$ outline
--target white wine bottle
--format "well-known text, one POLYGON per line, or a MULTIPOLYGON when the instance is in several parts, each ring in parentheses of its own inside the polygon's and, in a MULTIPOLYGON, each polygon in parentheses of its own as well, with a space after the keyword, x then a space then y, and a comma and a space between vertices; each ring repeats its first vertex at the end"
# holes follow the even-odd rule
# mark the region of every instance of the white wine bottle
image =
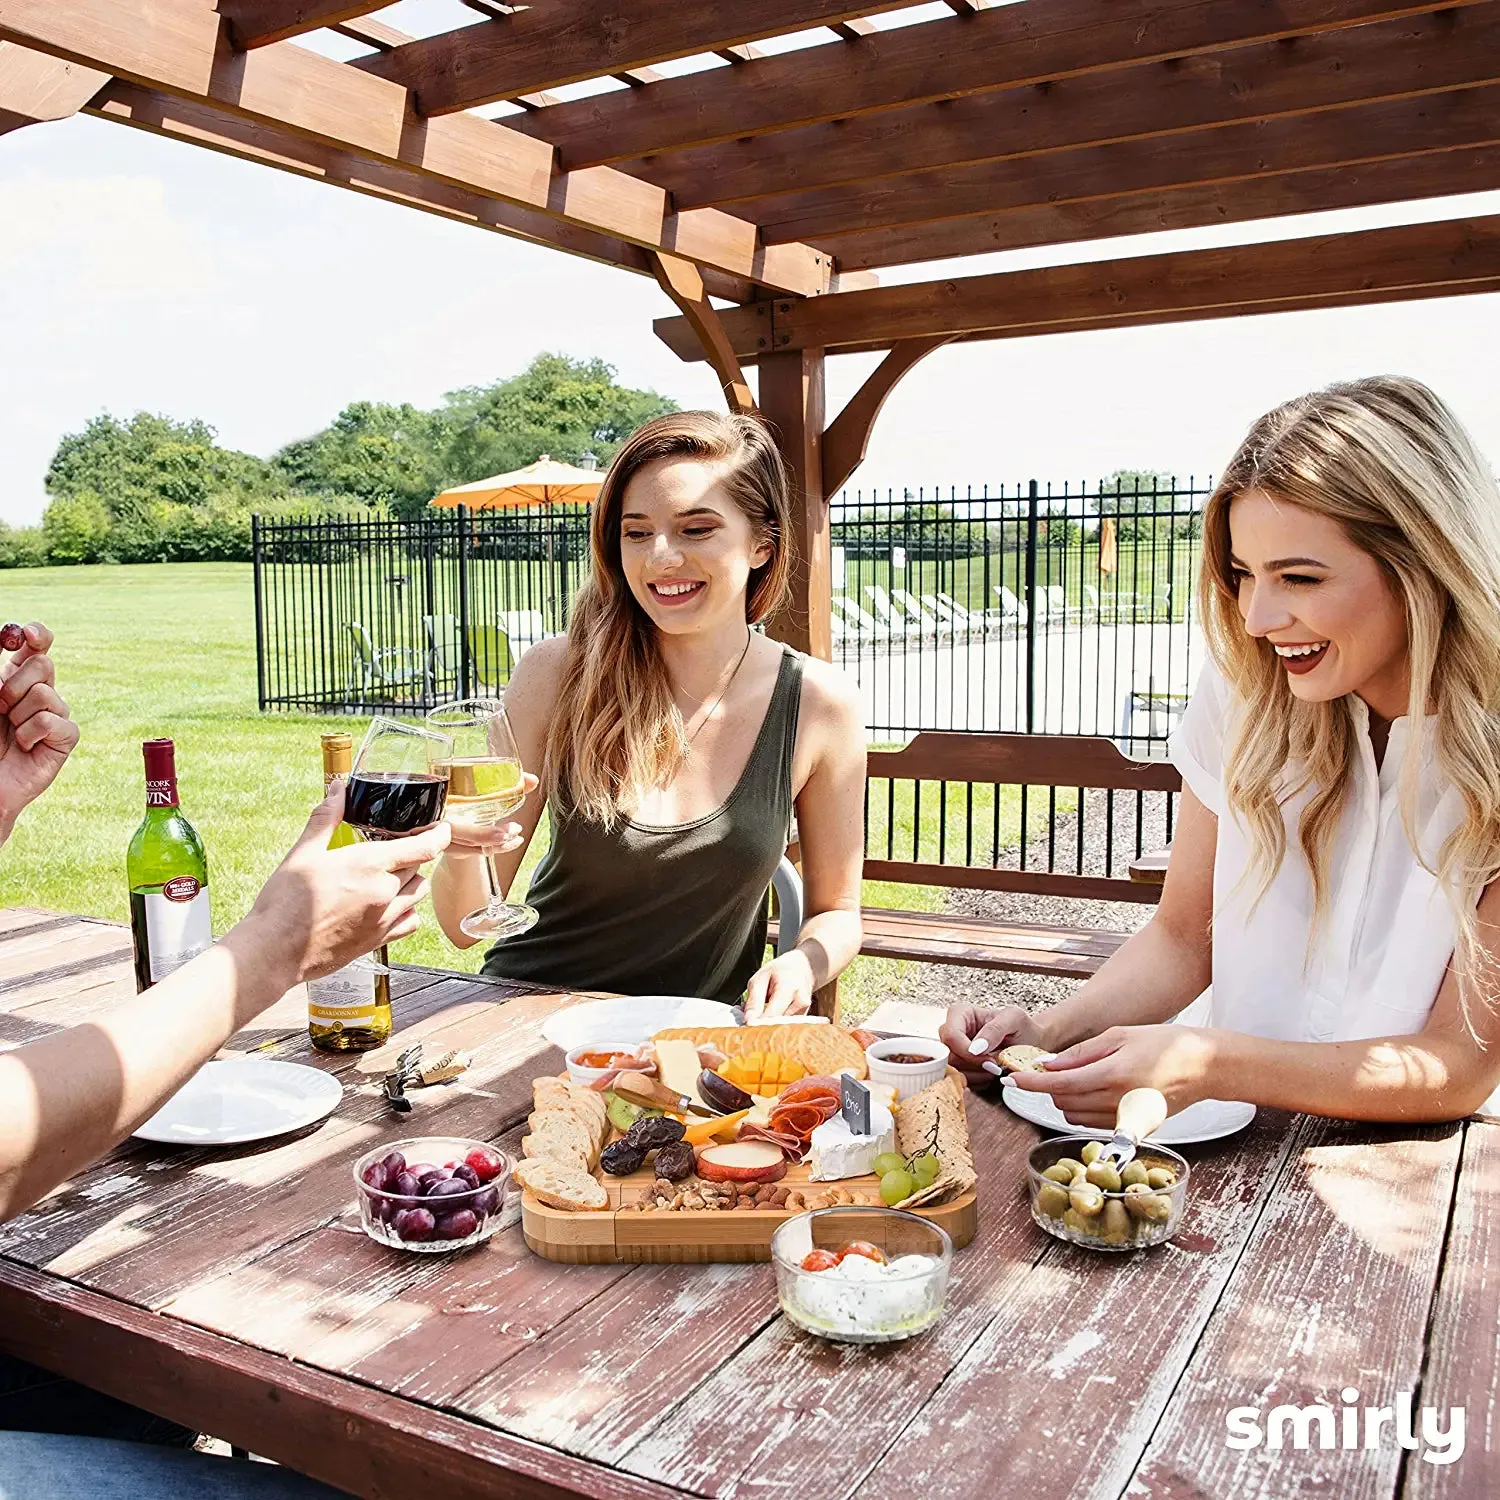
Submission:
POLYGON ((137 990, 145 990, 212 946, 212 936, 207 859, 201 838, 180 810, 173 740, 160 739, 144 742, 147 811, 128 848, 127 869, 137 990))
MULTIPOLYGON (((332 974, 308 981, 309 1035, 314 1047, 327 1052, 367 1051, 385 1044, 392 1030, 387 952, 383 946, 375 955, 359 960, 332 974)), ((353 747, 351 735, 331 732, 321 736, 325 790, 335 777, 348 777, 352 767, 353 747)), ((331 835, 329 847, 335 849, 358 842, 356 831, 346 822, 341 822, 331 835)))

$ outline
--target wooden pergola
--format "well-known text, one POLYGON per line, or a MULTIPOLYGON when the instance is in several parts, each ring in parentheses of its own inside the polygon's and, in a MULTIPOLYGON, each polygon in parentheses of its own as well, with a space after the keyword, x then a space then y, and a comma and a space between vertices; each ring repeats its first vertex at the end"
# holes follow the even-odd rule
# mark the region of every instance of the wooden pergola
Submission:
POLYGON ((882 403, 907 369, 945 343, 1500 290, 1500 215, 881 287, 879 268, 991 252, 1500 188, 1500 0, 1018 0, 946 0, 941 14, 885 30, 870 18, 913 8, 904 0, 527 0, 464 0, 473 22, 434 36, 411 38, 373 18, 382 0, 0 0, 0 132, 85 112, 655 277, 680 311, 655 330, 684 359, 709 361, 733 409, 755 406, 743 369, 759 365, 759 408, 775 425, 801 494, 795 601, 776 633, 821 656, 831 653, 828 501, 860 462, 882 403), (825 356, 872 349, 890 352, 831 424, 824 414, 825 356), (369 54, 339 63, 297 42, 322 27, 367 46, 369 54), (821 27, 827 44, 767 51, 756 43, 821 27), (621 85, 565 102, 547 92, 591 79, 621 85), (714 65, 662 77, 655 65, 687 57, 714 65))

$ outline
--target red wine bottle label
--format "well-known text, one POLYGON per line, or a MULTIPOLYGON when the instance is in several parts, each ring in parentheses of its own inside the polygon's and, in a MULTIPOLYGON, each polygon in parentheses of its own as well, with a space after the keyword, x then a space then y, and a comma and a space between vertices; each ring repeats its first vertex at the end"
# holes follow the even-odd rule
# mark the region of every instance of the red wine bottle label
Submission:
POLYGON ((310 1019, 326 1023, 341 1022, 345 1027, 373 1022, 376 1012, 376 971, 367 965, 354 964, 322 978, 309 980, 307 984, 310 1019))
POLYGON ((159 893, 146 892, 143 897, 151 982, 158 982, 212 946, 210 901, 207 887, 190 875, 169 880, 159 893))

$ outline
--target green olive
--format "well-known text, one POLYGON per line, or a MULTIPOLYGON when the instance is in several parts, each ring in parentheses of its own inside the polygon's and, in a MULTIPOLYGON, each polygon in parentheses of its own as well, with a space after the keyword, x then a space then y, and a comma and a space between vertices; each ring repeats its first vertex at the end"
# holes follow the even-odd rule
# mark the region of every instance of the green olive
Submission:
POLYGON ((1069 1208, 1069 1194, 1063 1187, 1054 1182, 1049 1182, 1038 1188, 1035 1198, 1035 1206, 1040 1212, 1048 1217, 1056 1219, 1064 1217, 1069 1208))
POLYGON ((1104 1204, 1104 1194, 1094 1185, 1083 1185, 1069 1190, 1069 1201, 1072 1209, 1089 1219, 1101 1214, 1104 1204))
POLYGON ((1095 1221, 1080 1214, 1070 1207, 1063 1217, 1063 1225, 1075 1234, 1092 1238, 1096 1237, 1097 1233, 1095 1221))
POLYGON ((1127 1244, 1132 1236, 1132 1221, 1122 1201, 1118 1199, 1111 1199, 1105 1203, 1103 1214, 1100 1223, 1100 1235, 1105 1242, 1113 1244, 1127 1244))
POLYGON ((1169 1168, 1158 1167, 1147 1170, 1147 1184, 1152 1188, 1159 1191, 1173 1187, 1177 1181, 1176 1174, 1169 1168))
POLYGON ((1052 1182, 1067 1186, 1071 1183, 1074 1177, 1073 1165, 1065 1162, 1058 1162, 1046 1168, 1040 1175, 1052 1182))
POLYGON ((1096 1140, 1090 1140, 1084 1144, 1080 1152, 1080 1157, 1085 1166, 1091 1165, 1104 1149, 1103 1143, 1096 1140))
POLYGON ((1148 1178, 1148 1170, 1144 1164, 1136 1159, 1125 1165, 1120 1174, 1122 1186, 1139 1185, 1146 1185, 1148 1178))
POLYGON ((1155 1195, 1149 1186, 1134 1184, 1124 1190, 1123 1204, 1130 1215, 1138 1220, 1155 1223, 1164 1222, 1169 1218, 1171 1209, 1170 1199, 1155 1195))
POLYGON ((1096 1160, 1086 1170, 1087 1181, 1107 1192, 1120 1192, 1122 1178, 1113 1163, 1096 1160))

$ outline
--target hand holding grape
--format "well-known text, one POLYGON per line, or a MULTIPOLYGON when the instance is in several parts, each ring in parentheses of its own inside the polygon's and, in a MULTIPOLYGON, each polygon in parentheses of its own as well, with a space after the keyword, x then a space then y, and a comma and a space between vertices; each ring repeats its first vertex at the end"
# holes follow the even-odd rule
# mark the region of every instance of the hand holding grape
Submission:
POLYGON ((55 668, 48 652, 54 638, 52 632, 38 622, 24 627, 7 623, 0 632, 0 648, 15 655, 0 671, 0 842, 5 842, 19 814, 52 784, 79 739, 79 727, 71 720, 67 706, 55 689, 55 668))

